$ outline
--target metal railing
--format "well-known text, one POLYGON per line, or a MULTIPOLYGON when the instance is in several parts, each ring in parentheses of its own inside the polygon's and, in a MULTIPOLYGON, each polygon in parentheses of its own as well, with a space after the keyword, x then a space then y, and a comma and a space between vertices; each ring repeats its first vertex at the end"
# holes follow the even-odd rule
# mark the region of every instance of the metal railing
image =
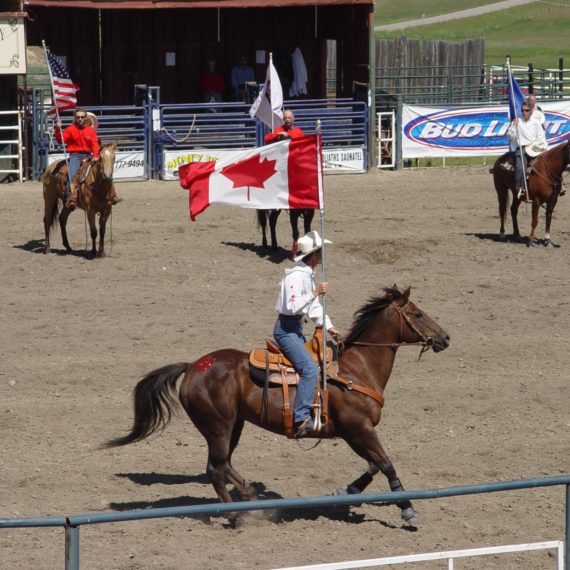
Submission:
MULTIPOLYGON (((507 101, 508 92, 507 69, 505 65, 460 65, 455 66, 424 66, 381 69, 376 78, 376 110, 391 109, 399 102, 413 104, 447 104, 487 102, 502 103, 507 101)), ((512 66, 513 74, 523 93, 534 93, 539 100, 570 99, 570 69, 540 69, 529 65, 528 67, 512 66)))
POLYGON ((570 540, 570 475, 563 475, 544 478, 479 484, 436 489, 344 495, 308 497, 292 499, 260 500, 230 503, 137 510, 118 512, 96 513, 56 517, 30 518, 0 518, 0 528, 61 527, 65 528, 65 570, 80 570, 80 537, 79 532, 82 525, 172 517, 206 515, 217 515, 225 513, 277 509, 290 509, 369 504, 392 504, 407 500, 423 500, 515 490, 560 486, 566 486, 565 515, 565 555, 564 570, 570 570, 570 557, 568 551, 570 540))

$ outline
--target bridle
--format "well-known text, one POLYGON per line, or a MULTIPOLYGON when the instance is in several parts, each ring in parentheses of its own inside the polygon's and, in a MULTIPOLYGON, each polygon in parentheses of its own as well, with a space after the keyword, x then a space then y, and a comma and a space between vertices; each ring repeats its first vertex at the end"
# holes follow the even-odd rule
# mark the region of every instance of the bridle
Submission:
POLYGON ((406 302, 402 307, 395 300, 391 304, 400 316, 400 338, 403 334, 404 321, 417 336, 420 340, 416 342, 379 343, 356 341, 351 342, 352 345, 376 347, 387 347, 392 348, 395 350, 401 346, 422 346, 418 360, 420 359, 423 353, 430 349, 434 345, 434 341, 433 337, 425 335, 412 320, 406 312, 405 310, 408 306, 410 302, 406 302))

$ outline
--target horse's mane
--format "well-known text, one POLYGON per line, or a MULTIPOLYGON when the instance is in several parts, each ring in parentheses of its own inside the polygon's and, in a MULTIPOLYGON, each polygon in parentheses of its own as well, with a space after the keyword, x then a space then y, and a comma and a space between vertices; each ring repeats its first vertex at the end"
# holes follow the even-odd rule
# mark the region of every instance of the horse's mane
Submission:
POLYGON ((384 295, 371 298, 368 302, 355 312, 354 320, 350 330, 344 342, 346 348, 352 343, 357 340, 360 335, 369 327, 371 322, 379 312, 383 310, 393 302, 409 294, 410 287, 403 292, 398 289, 397 284, 392 287, 383 287, 384 295))

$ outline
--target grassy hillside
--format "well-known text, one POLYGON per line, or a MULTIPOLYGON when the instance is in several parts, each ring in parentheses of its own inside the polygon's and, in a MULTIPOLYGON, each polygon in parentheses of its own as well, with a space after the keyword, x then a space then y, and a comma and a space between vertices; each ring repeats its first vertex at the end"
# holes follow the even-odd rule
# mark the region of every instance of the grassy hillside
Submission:
MULTIPOLYGON (((564 59, 564 68, 570 68, 570 0, 564 0, 560 2, 549 4, 538 2, 511 9, 491 13, 477 17, 457 20, 451 20, 445 23, 419 27, 393 32, 377 32, 375 37, 384 38, 404 36, 415 39, 439 39, 458 42, 479 37, 485 38, 485 64, 504 63, 507 54, 511 55, 513 65, 526 65, 531 62, 536 68, 557 68, 560 56, 564 59)), ((383 16, 384 4, 393 4, 387 0, 379 0, 376 5, 376 25, 387 23, 383 16)), ((409 11, 406 20, 421 17, 422 11, 421 5, 429 3, 417 0, 411 3, 420 8, 418 12, 409 11)), ((446 0, 439 0, 428 4, 439 5, 450 5, 446 0)), ((471 4, 481 5, 486 2, 481 2, 471 4)), ((458 1, 455 5, 462 4, 458 1)))
POLYGON ((376 0, 375 9, 375 25, 384 25, 426 17, 431 17, 453 12, 490 4, 494 3, 498 0, 407 0, 404 2, 396 2, 393 0, 376 0))

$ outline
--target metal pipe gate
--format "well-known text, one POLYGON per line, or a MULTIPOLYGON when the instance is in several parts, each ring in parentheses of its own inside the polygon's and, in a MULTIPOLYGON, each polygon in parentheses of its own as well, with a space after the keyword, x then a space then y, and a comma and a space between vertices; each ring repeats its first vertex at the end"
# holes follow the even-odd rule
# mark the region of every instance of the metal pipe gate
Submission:
POLYGON ((79 530, 81 525, 107 523, 158 518, 198 515, 216 515, 229 512, 278 509, 307 508, 346 505, 355 505, 375 503, 390 504, 406 500, 420 500, 478 494, 564 485, 566 489, 565 512, 565 557, 564 570, 570 570, 569 546, 570 542, 570 475, 563 475, 544 478, 481 484, 434 489, 397 492, 385 492, 335 496, 322 496, 291 499, 263 500, 196 506, 162 508, 76 515, 59 517, 0 519, 0 528, 51 527, 65 527, 65 570, 80 570, 80 541, 79 530))

